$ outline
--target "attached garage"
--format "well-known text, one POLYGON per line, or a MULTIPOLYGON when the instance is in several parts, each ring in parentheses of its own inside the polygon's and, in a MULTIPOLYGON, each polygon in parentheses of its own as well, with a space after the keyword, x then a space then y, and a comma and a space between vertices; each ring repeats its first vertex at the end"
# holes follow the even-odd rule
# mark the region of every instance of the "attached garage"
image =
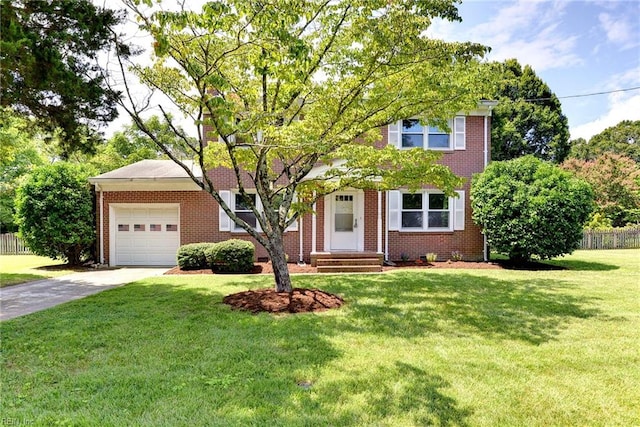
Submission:
POLYGON ((133 205, 120 204, 111 205, 112 213, 112 239, 110 259, 114 260, 113 264, 122 266, 141 265, 154 265, 165 266, 176 265, 176 252, 180 245, 179 206, 170 206, 159 204, 133 205))
MULTIPOLYGON (((185 238, 180 216, 193 210, 193 200, 198 200, 202 191, 182 168, 170 160, 144 160, 140 162, 88 179, 95 186, 98 209, 97 225, 98 239, 98 252, 101 263, 113 266, 176 266, 176 253, 185 238)), ((201 170, 191 162, 185 162, 190 168, 194 177, 201 178, 201 170)))

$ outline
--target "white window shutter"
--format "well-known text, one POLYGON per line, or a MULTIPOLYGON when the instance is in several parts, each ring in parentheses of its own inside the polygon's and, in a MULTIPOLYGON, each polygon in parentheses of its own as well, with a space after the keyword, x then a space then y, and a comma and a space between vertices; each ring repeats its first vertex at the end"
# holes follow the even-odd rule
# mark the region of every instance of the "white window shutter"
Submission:
MULTIPOLYGON (((231 231, 231 219, 222 208, 223 207, 219 206, 219 231, 231 231)), ((223 201, 232 209, 233 208, 230 203, 231 199, 231 192, 227 190, 220 190, 219 194, 223 201)))
POLYGON ((401 148, 401 137, 402 121, 397 121, 399 122, 392 123, 388 125, 388 144, 395 146, 397 148, 401 148))
POLYGON ((400 207, 401 199, 401 195, 400 191, 392 190, 387 193, 388 199, 388 221, 389 219, 388 229, 392 231, 396 231, 400 229, 401 205, 400 207))
POLYGON ((454 149, 457 150, 466 150, 466 134, 465 130, 466 124, 466 116, 457 116, 454 118, 453 125, 454 149))
POLYGON ((454 199, 454 230, 465 230, 465 191, 456 191, 460 197, 454 199))
MULTIPOLYGON (((298 231, 298 225, 299 219, 298 219, 287 227, 285 230, 285 232, 294 231, 298 231)), ((293 200, 291 200, 295 203, 297 199, 296 195, 294 193, 293 200)))

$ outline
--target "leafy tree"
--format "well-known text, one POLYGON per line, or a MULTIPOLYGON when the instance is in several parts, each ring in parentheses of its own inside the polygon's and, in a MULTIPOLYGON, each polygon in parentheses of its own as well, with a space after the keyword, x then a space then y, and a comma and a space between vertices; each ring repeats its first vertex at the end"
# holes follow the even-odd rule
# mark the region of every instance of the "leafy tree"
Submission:
POLYGON ((16 205, 16 222, 19 227, 19 234, 29 248, 37 255, 65 259, 72 265, 78 265, 91 251, 95 238, 92 194, 87 179, 95 171, 83 165, 76 165, 63 162, 37 168, 17 190, 16 205))
MULTIPOLYGON (((318 0, 299 2, 265 2, 245 0, 206 3, 200 11, 152 11, 138 7, 140 1, 128 0, 128 6, 155 40, 155 59, 152 66, 133 66, 142 82, 165 93, 197 126, 200 137, 190 151, 204 171, 225 167, 236 179, 240 193, 257 218, 263 233, 259 233, 231 210, 220 195, 217 183, 206 175, 203 182, 191 177, 218 202, 233 221, 248 232, 271 256, 277 291, 292 290, 283 242, 284 230, 318 198, 344 187, 387 189, 405 185, 414 189, 425 183, 435 184, 450 194, 462 181, 436 162, 440 155, 424 150, 375 149, 374 142, 380 139, 380 127, 403 118, 420 117, 423 121, 446 126, 446 119, 460 111, 474 109, 487 91, 483 90, 492 75, 476 60, 487 52, 485 47, 474 43, 450 43, 429 39, 423 34, 434 18, 460 20, 454 1, 318 0), (344 159, 343 164, 314 179, 306 179, 319 161, 329 163, 335 159, 344 159), (254 188, 264 209, 258 212, 256 200, 248 196, 247 187, 254 188), (202 135, 201 123, 207 131, 202 135)), ((140 128, 165 150, 171 159, 178 161, 141 119, 140 103, 131 98, 123 105, 140 128)), ((175 132, 186 143, 185 133, 175 132)))
MULTIPOLYGON (((110 122, 117 116, 116 101, 118 94, 110 91, 95 60, 98 53, 108 47, 112 39, 110 29, 122 21, 122 15, 112 10, 97 7, 89 0, 0 0, 0 34, 0 105, 12 107, 15 111, 42 119, 42 123, 51 131, 57 128, 61 129, 64 154, 77 150, 89 151, 97 140, 96 127, 101 123, 110 122)), ((126 47, 121 44, 117 49, 125 55, 126 47)))
POLYGON ((606 152, 592 161, 570 159, 564 162, 562 167, 590 184, 594 192, 597 209, 594 213, 602 215, 610 221, 612 226, 621 227, 630 222, 638 222, 640 210, 640 167, 633 159, 616 154, 606 152))
MULTIPOLYGON (((168 158, 165 154, 151 138, 139 129, 136 123, 132 123, 117 132, 106 142, 97 146, 96 154, 91 156, 81 155, 72 157, 84 158, 101 173, 107 172, 136 162, 145 159, 155 159, 168 158)), ((144 126, 152 132, 164 146, 171 150, 172 154, 179 159, 184 159, 188 157, 183 141, 178 138, 173 130, 163 120, 155 115, 144 121, 144 126)), ((192 146, 197 145, 196 138, 186 137, 188 144, 192 146)), ((177 131, 183 134, 182 128, 177 131)))
POLYGON ((483 173, 474 176, 471 189, 473 219, 482 228, 492 249, 500 253, 507 254, 512 261, 523 262, 535 257, 546 259, 570 253, 577 248, 582 236, 583 226, 593 208, 593 194, 587 183, 572 176, 558 167, 529 155, 515 160, 491 162, 483 173))
POLYGON ((33 121, 19 116, 7 108, 0 108, 0 229, 2 233, 18 231, 13 219, 15 211, 14 206, 15 193, 22 177, 31 171, 33 167, 45 164, 45 159, 40 149, 41 141, 38 134, 38 127, 34 125, 33 121))
POLYGON ((640 120, 635 121, 625 120, 612 127, 607 128, 602 132, 594 136, 587 142, 582 137, 572 142, 570 157, 583 160, 594 160, 604 153, 612 153, 624 156, 633 159, 636 163, 640 163, 640 120))
POLYGON ((541 159, 560 163, 567 157, 570 148, 569 139, 568 121, 561 109, 561 103, 548 86, 540 79, 528 64, 523 68, 514 58, 496 65, 501 80, 493 97, 499 101, 493 112, 491 141, 492 149, 491 156, 493 160, 508 160, 531 154, 541 159))

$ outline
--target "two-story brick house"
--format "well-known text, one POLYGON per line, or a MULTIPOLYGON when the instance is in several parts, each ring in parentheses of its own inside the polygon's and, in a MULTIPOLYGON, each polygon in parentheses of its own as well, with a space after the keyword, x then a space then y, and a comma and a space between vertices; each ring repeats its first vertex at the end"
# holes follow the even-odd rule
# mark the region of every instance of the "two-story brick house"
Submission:
MULTIPOLYGON (((330 194, 317 202, 312 213, 306 214, 285 232, 285 245, 289 260, 315 263, 317 258, 328 253, 375 255, 389 260, 416 259, 430 252, 438 254, 439 259, 449 259, 454 251, 471 261, 485 258, 485 244, 480 229, 472 222, 469 192, 471 175, 484 171, 489 159, 491 111, 496 102, 484 101, 475 111, 454 117, 450 123, 451 133, 423 125, 416 120, 404 120, 384 128, 379 146, 391 143, 401 149, 420 147, 443 151, 442 163, 450 167, 456 175, 466 178, 464 186, 458 189, 459 198, 449 198, 436 189, 427 187, 416 193, 405 191, 345 190, 330 194)), ((232 238, 251 239, 246 232, 235 225, 207 192, 203 191, 179 166, 169 160, 145 160, 89 179, 96 189, 99 254, 101 262, 111 265, 175 265, 175 254, 180 245, 197 242, 215 242, 232 238)), ((219 168, 208 172, 223 198, 235 212, 249 222, 256 221, 236 193, 237 183, 231 171, 219 168)), ((268 257, 266 251, 257 244, 255 253, 258 258, 268 257)), ((320 165, 310 175, 322 173, 324 166, 320 165)), ((197 178, 203 176, 197 168, 192 169, 197 178)))

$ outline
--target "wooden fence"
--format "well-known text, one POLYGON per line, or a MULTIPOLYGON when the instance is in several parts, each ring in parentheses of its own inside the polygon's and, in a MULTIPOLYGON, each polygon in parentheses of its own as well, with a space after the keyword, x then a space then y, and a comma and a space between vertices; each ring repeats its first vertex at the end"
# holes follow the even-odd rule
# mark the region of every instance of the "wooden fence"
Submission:
POLYGON ((583 233, 583 238, 581 244, 580 249, 617 249, 640 248, 640 227, 626 227, 628 228, 623 228, 607 230, 585 230, 583 233))
POLYGON ((25 246, 21 239, 18 238, 17 234, 13 233, 7 233, 5 234, 0 234, 0 255, 12 255, 31 254, 30 250, 25 246))

